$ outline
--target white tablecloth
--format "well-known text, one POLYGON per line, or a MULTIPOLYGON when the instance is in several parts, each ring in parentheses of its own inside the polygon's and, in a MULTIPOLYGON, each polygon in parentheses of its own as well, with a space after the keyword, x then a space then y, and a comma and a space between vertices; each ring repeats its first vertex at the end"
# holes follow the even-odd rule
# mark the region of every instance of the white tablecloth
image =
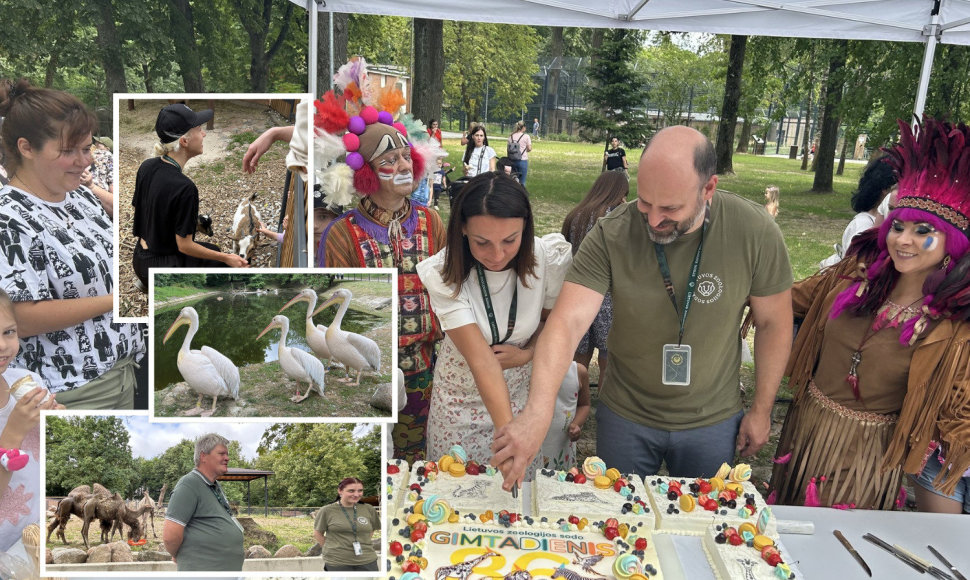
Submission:
POLYGON ((869 566, 875 579, 890 578, 896 579, 917 578, 933 580, 929 574, 921 574, 881 548, 862 538, 870 532, 891 545, 897 544, 946 572, 943 565, 926 547, 928 543, 938 550, 964 575, 970 577, 970 516, 887 511, 849 510, 845 511, 828 508, 812 508, 789 506, 773 506, 777 518, 783 520, 805 520, 814 522, 816 532, 812 535, 783 534, 781 540, 808 580, 835 578, 842 580, 869 579, 864 570, 833 535, 833 530, 840 529, 869 566))

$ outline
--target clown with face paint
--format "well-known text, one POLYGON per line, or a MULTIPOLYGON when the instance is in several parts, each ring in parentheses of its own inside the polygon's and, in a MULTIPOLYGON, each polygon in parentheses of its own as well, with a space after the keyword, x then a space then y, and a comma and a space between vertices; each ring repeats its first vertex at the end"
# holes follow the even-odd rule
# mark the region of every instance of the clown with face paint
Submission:
MULTIPOLYGON (((390 113, 365 105, 358 115, 348 118, 342 139, 347 151, 346 164, 353 172, 353 189, 361 196, 358 205, 328 226, 321 244, 323 260, 320 264, 330 267, 393 267, 399 270, 399 365, 405 375, 407 402, 394 429, 395 455, 410 461, 423 457, 432 374, 431 364, 435 343, 442 335, 432 312, 428 295, 417 275, 416 265, 444 248, 446 232, 438 214, 429 208, 411 204, 409 197, 423 177, 428 161, 409 141, 405 125, 395 122, 390 113)), ((337 172, 325 172, 322 185, 324 191, 336 189, 337 172)), ((338 117, 332 93, 317 105, 338 117)), ((331 133, 343 123, 328 126, 331 133)))
POLYGON ((887 161, 899 178, 898 202, 881 226, 860 234, 841 263, 795 285, 792 296, 795 316, 804 318, 787 370, 795 397, 785 422, 777 452, 784 460, 775 464, 771 494, 779 503, 800 504, 816 497, 809 489, 814 487, 821 505, 846 504, 865 509, 893 509, 904 473, 914 476, 921 511, 970 511, 966 473, 970 463, 970 388, 966 371, 970 340, 967 301, 970 289, 970 128, 925 118, 915 132, 900 120, 901 143, 888 150, 887 161))

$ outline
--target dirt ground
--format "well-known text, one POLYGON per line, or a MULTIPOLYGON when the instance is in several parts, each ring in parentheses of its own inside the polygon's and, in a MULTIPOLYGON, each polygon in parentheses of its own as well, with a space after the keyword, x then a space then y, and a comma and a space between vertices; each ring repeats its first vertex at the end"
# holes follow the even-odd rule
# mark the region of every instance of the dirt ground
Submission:
MULTIPOLYGON (((241 169, 242 156, 251 142, 269 127, 290 124, 273 110, 255 101, 227 100, 215 101, 214 128, 207 132, 204 142, 204 153, 189 162, 183 170, 198 186, 200 199, 200 213, 211 215, 214 235, 196 234, 196 241, 214 243, 224 251, 232 251, 231 231, 233 219, 238 203, 256 191, 255 204, 268 228, 276 230, 279 222, 286 175, 285 159, 287 144, 278 142, 261 158, 257 172, 251 175, 244 174, 241 169)), ((132 234, 133 209, 131 203, 137 170, 143 161, 153 156, 153 147, 157 139, 154 130, 155 117, 167 101, 136 100, 136 109, 130 112, 124 104, 119 112, 119 182, 116 190, 119 196, 119 250, 118 254, 119 270, 120 315, 125 316, 148 316, 147 295, 136 288, 131 259, 136 239, 132 234)), ((276 264, 277 242, 261 237, 253 263, 253 267, 271 267, 276 264)), ((210 107, 206 101, 189 101, 187 105, 196 111, 210 107)))

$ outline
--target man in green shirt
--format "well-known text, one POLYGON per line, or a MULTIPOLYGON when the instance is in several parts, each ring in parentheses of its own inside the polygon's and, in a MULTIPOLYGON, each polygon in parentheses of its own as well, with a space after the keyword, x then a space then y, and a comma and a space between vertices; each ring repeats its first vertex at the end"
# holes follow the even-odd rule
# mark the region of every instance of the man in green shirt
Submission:
POLYGON ((163 538, 166 549, 176 562, 178 571, 241 571, 244 559, 242 526, 231 513, 231 508, 216 478, 228 472, 228 440, 217 434, 211 433, 198 438, 195 447, 195 460, 196 468, 181 478, 174 489, 166 513, 163 538))
POLYGON ((492 462, 502 466, 507 488, 520 479, 543 439, 551 419, 558 387, 579 341, 597 313, 605 292, 612 291, 615 319, 608 337, 610 387, 601 392, 597 418, 597 453, 611 467, 644 475, 656 474, 663 461, 675 476, 712 476, 722 461, 732 462, 736 448, 744 455, 753 455, 767 442, 771 423, 770 411, 789 355, 792 336, 791 269, 781 233, 762 207, 727 192, 716 192, 714 147, 699 131, 677 125, 658 132, 645 149, 639 163, 637 200, 614 210, 591 230, 575 257, 565 283, 536 347, 529 399, 524 411, 496 433, 492 462), (755 400, 746 414, 742 413, 739 386, 740 349, 739 328, 744 307, 748 299, 757 329, 755 339, 755 400))

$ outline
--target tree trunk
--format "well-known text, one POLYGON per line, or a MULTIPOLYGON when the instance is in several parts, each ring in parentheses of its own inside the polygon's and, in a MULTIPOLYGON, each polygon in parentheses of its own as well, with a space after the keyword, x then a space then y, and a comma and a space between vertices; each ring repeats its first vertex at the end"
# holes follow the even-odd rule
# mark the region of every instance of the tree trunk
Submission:
POLYGON ((840 118, 838 111, 842 97, 844 82, 840 73, 845 66, 847 40, 835 40, 836 51, 830 59, 823 117, 819 141, 815 158, 816 168, 812 191, 822 193, 832 192, 833 183, 833 171, 835 150, 837 143, 840 118))
POLYGON ((122 46, 116 29, 114 13, 111 0, 98 0, 94 3, 98 14, 95 19, 97 34, 97 43, 101 51, 102 63, 105 72, 106 90, 109 102, 111 102, 115 93, 123 93, 127 92, 122 46))
POLYGON ((283 24, 280 29, 280 33, 269 48, 266 47, 273 15, 273 0, 258 0, 251 2, 244 0, 234 0, 233 4, 241 23, 249 38, 250 60, 250 92, 261 93, 267 92, 269 77, 269 65, 281 45, 288 31, 290 18, 294 3, 287 3, 287 11, 282 17, 283 24))
POLYGON ((836 172, 837 175, 843 175, 847 152, 850 141, 854 144, 857 138, 858 138, 858 134, 853 135, 850 140, 850 135, 846 133, 843 140, 843 146, 841 150, 840 158, 838 166, 836 172))
POLYGON ((444 82, 443 75, 444 69, 443 24, 441 20, 417 19, 413 21, 414 32, 413 47, 414 74, 411 92, 411 111, 414 117, 422 120, 430 126, 431 119, 440 120, 444 82))
POLYGON ((735 153, 748 153, 748 145, 752 136, 753 123, 750 118, 746 117, 743 121, 740 136, 739 134, 737 146, 735 153))
POLYGON ((547 73, 546 92, 543 96, 543 104, 544 114, 543 123, 546 133, 556 132, 555 120, 557 115, 558 91, 564 47, 562 27, 553 27, 550 45, 550 52, 551 60, 547 73))
POLYGON ((152 93, 156 92, 154 89, 154 80, 151 76, 150 68, 147 64, 143 63, 142 66, 143 79, 145 87, 146 93, 152 93))
MULTIPOLYGON (((330 14, 321 12, 318 22, 318 66, 317 81, 318 93, 322 94, 332 88, 332 74, 330 70, 330 14)), ((333 74, 348 60, 347 51, 348 39, 349 17, 347 13, 332 13, 334 38, 333 43, 334 50, 333 61, 333 74)))
POLYGON ((741 84, 744 59, 747 37, 743 35, 732 35, 729 56, 722 106, 716 144, 716 174, 734 174, 732 154, 741 92, 741 84))
POLYGON ((53 50, 46 66, 44 88, 52 88, 54 80, 55 79, 60 55, 59 50, 53 50))
POLYGON ((175 49, 175 58, 180 70, 183 82, 184 91, 188 93, 197 93, 204 92, 204 86, 201 71, 201 62, 194 32, 194 20, 190 0, 169 0, 170 12, 170 32, 175 49))

